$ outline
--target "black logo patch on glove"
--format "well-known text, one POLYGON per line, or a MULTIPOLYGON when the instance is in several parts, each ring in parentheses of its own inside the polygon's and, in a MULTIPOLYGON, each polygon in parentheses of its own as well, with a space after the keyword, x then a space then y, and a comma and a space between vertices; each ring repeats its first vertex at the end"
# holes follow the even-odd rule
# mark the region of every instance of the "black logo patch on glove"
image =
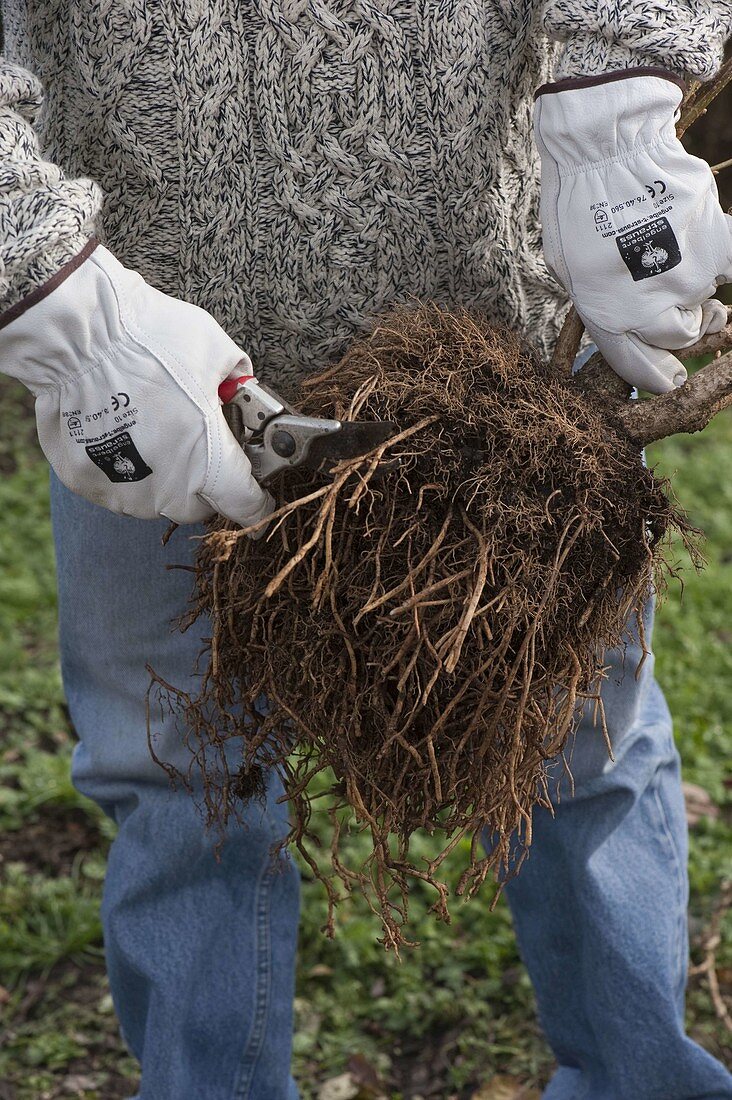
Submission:
POLYGON ((616 242, 621 255, 635 282, 655 276, 678 265, 682 259, 680 249, 671 225, 665 217, 661 217, 616 237, 616 242))
POLYGON ((100 443, 86 446, 86 452, 92 460, 106 475, 113 482, 118 483, 142 481, 154 472, 143 460, 128 432, 123 432, 100 443))

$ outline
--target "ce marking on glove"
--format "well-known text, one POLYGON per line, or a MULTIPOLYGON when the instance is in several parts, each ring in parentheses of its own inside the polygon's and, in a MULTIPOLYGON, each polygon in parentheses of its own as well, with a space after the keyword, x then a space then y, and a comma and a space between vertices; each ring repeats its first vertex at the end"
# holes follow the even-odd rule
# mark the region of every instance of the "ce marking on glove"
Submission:
POLYGON ((121 408, 126 409, 130 403, 130 396, 126 393, 121 391, 111 396, 112 407, 112 411, 116 412, 121 408))
POLYGON ((652 184, 645 184, 645 188, 652 199, 654 199, 665 194, 667 190, 667 184, 662 180, 654 180, 652 184))

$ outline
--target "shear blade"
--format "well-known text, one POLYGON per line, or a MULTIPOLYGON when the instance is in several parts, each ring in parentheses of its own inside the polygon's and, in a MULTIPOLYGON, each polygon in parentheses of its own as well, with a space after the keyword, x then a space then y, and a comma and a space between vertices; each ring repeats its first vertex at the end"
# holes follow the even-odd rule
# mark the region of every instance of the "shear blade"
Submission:
POLYGON ((334 463, 344 459, 362 456, 390 438, 397 430, 396 423, 383 421, 373 422, 343 422, 338 431, 313 439, 308 449, 305 464, 317 470, 325 462, 334 463))

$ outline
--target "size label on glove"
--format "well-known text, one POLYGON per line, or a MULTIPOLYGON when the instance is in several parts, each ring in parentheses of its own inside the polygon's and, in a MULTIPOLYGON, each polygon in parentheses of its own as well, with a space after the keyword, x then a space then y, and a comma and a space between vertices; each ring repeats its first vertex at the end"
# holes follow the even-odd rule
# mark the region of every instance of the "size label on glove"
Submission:
POLYGON ((622 257, 631 274, 634 282, 649 278, 671 269, 678 265, 682 258, 677 239, 667 218, 661 217, 655 219, 616 237, 616 243, 622 257))
POLYGON ((154 472, 143 460, 129 433, 123 432, 98 443, 85 446, 86 452, 92 460, 106 475, 110 481, 117 483, 142 481, 154 472))

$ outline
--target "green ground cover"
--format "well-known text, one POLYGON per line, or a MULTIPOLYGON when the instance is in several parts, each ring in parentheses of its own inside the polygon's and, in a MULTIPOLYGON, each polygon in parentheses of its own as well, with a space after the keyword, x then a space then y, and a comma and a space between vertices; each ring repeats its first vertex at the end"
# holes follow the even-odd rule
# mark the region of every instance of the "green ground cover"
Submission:
MULTIPOLYGON (((53 559, 49 522, 46 466, 35 446, 27 399, 19 387, 0 381, 0 1012, 0 1100, 44 1100, 65 1096, 117 1100, 134 1092, 135 1067, 120 1044, 104 974, 98 908, 106 851, 114 832, 94 806, 76 794, 67 779, 71 739, 63 702, 56 652, 53 559)), ((351 900, 342 908, 349 932, 330 942, 320 934, 325 909, 319 886, 304 881, 295 1049, 296 1071, 305 1098, 317 1097, 325 1082, 350 1070, 364 1097, 375 1096, 378 1076, 388 1097, 460 1098, 478 1095, 489 1100, 533 1097, 551 1070, 551 1059, 537 1027, 529 981, 518 958, 505 904, 489 913, 488 896, 456 909, 449 929, 419 917, 415 931, 423 946, 397 962, 375 943, 377 927, 361 903, 351 900)), ((655 449, 650 459, 672 477, 679 497, 706 536, 707 571, 697 577, 686 567, 684 599, 674 586, 660 615, 656 644, 660 676, 673 711, 687 779, 706 788, 719 812, 693 827, 691 857, 692 901, 691 926, 697 954, 724 879, 732 879, 732 786, 727 769, 732 721, 732 487, 727 475, 732 459, 732 415, 726 414, 701 437, 670 441, 655 449)), ((718 1056, 732 1061, 732 1038, 716 1017, 705 983, 693 980, 688 1004, 691 1032, 718 1056)), ((724 993, 732 993, 732 922, 726 917, 717 963, 724 993)))

